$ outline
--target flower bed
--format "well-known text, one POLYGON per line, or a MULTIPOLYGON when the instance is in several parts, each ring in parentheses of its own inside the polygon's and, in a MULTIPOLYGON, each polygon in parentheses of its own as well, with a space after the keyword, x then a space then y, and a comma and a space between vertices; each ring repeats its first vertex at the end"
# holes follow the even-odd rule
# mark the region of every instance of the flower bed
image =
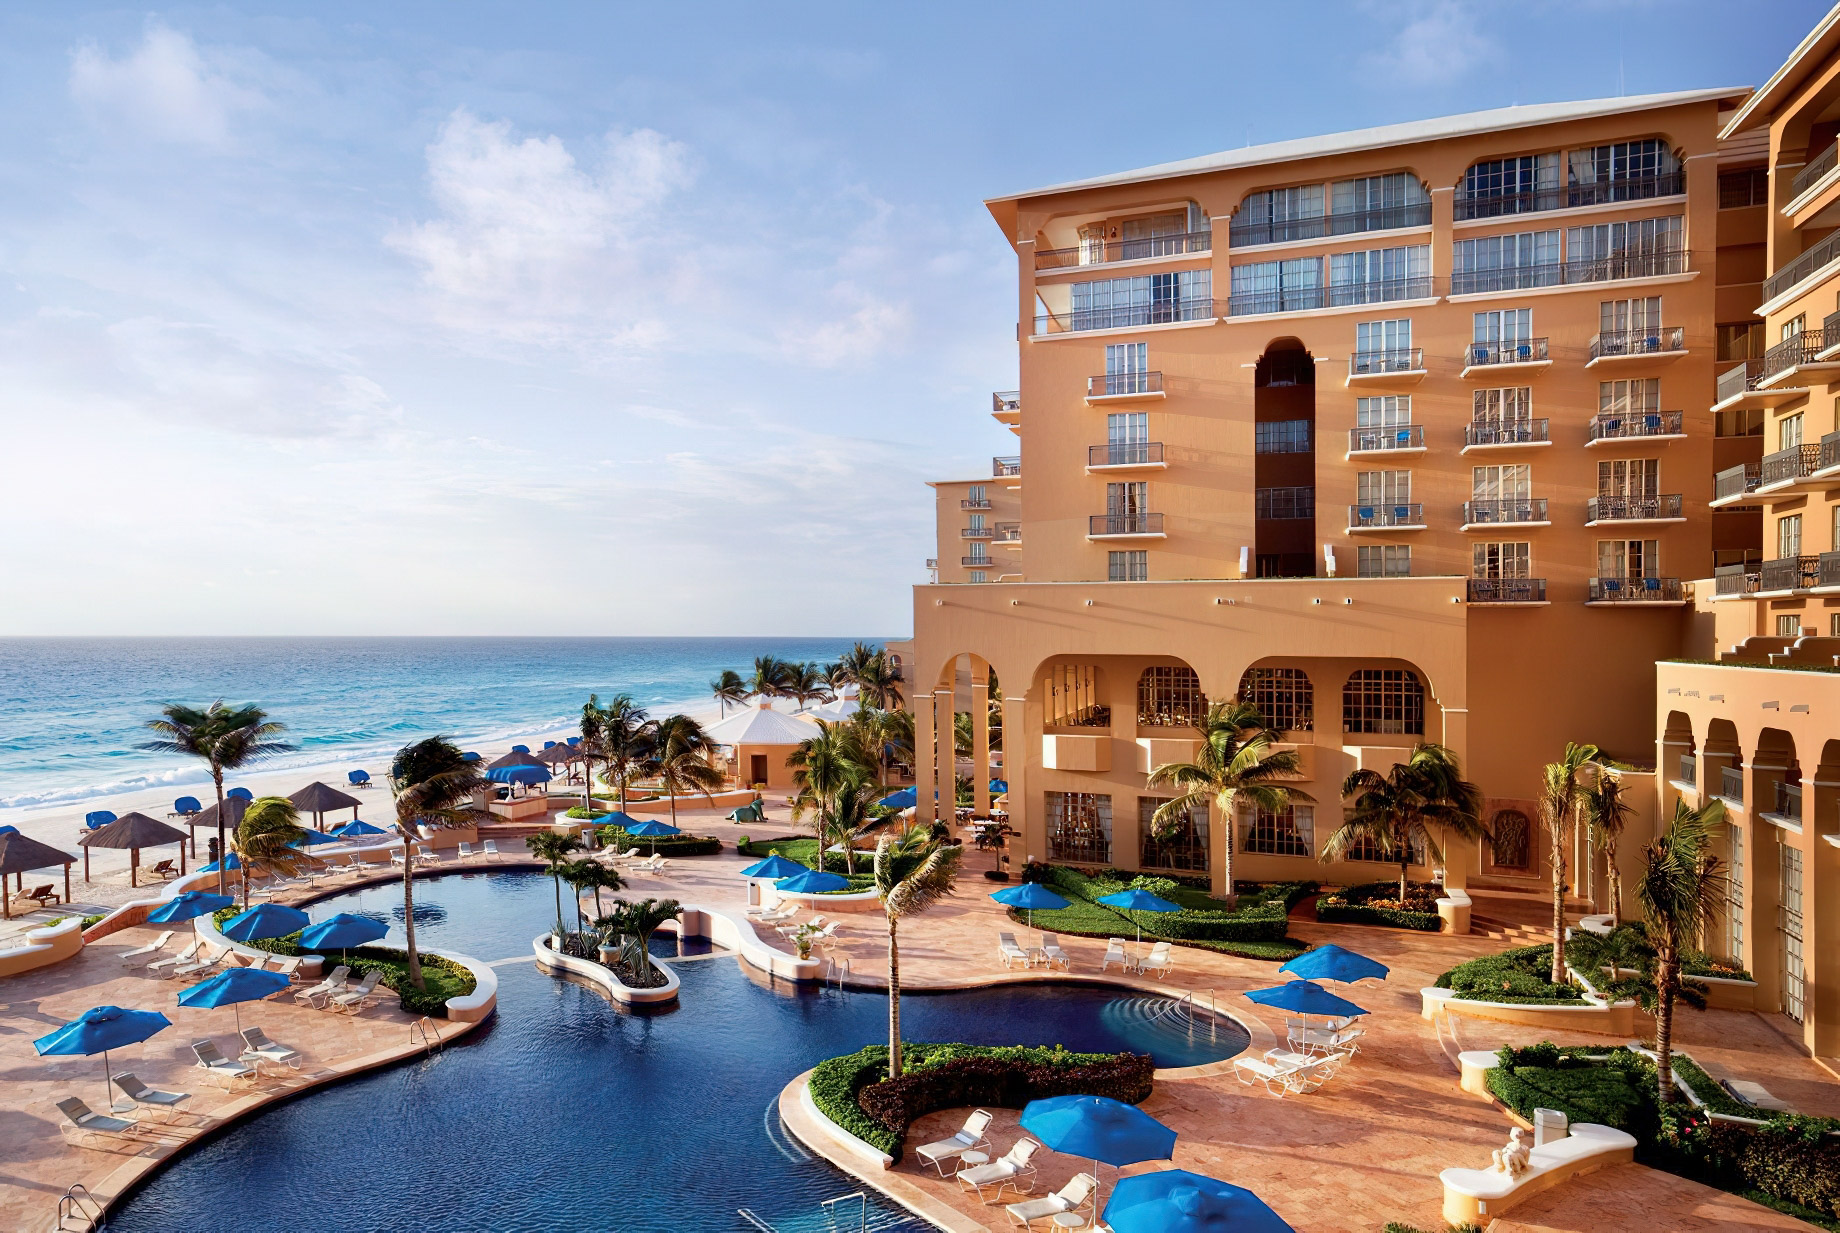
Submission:
MULTIPOLYGON (((380 975, 380 983, 398 993, 401 1009, 410 1014, 446 1017, 446 1000, 472 994, 477 986, 474 976, 462 963, 422 951, 419 956, 425 988, 418 990, 408 981, 406 950, 376 946, 323 950, 303 949, 299 944, 301 933, 297 931, 281 937, 237 943, 254 949, 287 956, 318 954, 325 958, 327 971, 339 963, 350 967, 353 975, 361 977, 376 969, 380 975)), ((243 910, 235 906, 217 911, 212 918, 221 931, 223 924, 243 910)))
POLYGON ((1450 989, 1458 999, 1511 1004, 1552 1005, 1579 1005, 1585 1001, 1582 991, 1570 984, 1558 985, 1549 981, 1553 950, 1549 943, 1484 956, 1458 965, 1440 975, 1435 983, 1438 988, 1450 989))
POLYGON ((1316 909, 1318 920, 1322 922, 1384 926, 1438 933, 1442 925, 1435 902, 1442 891, 1435 884, 1409 881, 1405 903, 1399 902, 1397 881, 1385 881, 1359 885, 1332 892, 1318 899, 1316 909))

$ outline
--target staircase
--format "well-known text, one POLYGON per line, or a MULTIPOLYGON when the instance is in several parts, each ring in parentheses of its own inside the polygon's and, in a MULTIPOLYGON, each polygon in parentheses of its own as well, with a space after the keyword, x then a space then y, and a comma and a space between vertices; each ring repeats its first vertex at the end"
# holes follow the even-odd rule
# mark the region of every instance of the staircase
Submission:
POLYGON ((1471 934, 1486 937, 1498 943, 1505 949, 1543 944, 1551 940, 1551 925, 1544 928, 1523 924, 1517 924, 1471 911, 1471 934))

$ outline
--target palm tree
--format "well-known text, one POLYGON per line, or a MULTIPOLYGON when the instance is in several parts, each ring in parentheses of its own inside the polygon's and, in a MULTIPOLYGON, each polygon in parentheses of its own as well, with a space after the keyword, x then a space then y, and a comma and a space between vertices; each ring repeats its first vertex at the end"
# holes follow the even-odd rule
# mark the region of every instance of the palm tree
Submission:
POLYGON ((413 847, 420 825, 442 828, 469 824, 489 815, 466 802, 491 785, 455 744, 438 734, 402 747, 393 758, 389 775, 396 795, 396 827, 403 841, 403 889, 407 966, 410 981, 418 991, 424 987, 416 941, 413 905, 413 847))
POLYGON ((661 924, 680 915, 683 906, 676 900, 647 898, 636 902, 615 900, 613 913, 596 919, 596 927, 625 939, 621 951, 640 979, 649 980, 652 969, 649 953, 649 938, 661 924))
POLYGON ((822 870, 827 836, 831 829, 831 817, 839 793, 872 777, 865 763, 871 762, 853 725, 817 720, 818 733, 804 740, 787 756, 786 765, 793 769, 793 781, 799 790, 792 801, 795 821, 810 809, 816 812, 815 830, 818 836, 818 868, 822 870))
POLYGON ((897 929, 901 920, 923 914, 954 889, 963 845, 928 843, 921 849, 926 855, 905 877, 897 878, 895 870, 896 843, 885 834, 876 847, 874 872, 877 893, 888 922, 889 1075, 891 1079, 902 1075, 902 1048, 900 1014, 900 980, 897 929))
POLYGON ((1611 902, 1612 928, 1621 927, 1622 890, 1620 870, 1618 866, 1618 844, 1628 818, 1634 813, 1634 807, 1625 799, 1622 781, 1614 774, 1602 774, 1586 800, 1586 807, 1591 823, 1594 845, 1605 855, 1611 902))
POLYGON ((223 894, 228 881, 223 859, 227 851, 224 771, 233 770, 291 751, 296 747, 276 740, 286 725, 268 720, 265 712, 252 705, 231 709, 220 698, 203 709, 174 704, 162 708, 161 717, 145 724, 159 738, 140 745, 143 750, 182 754, 199 758, 208 764, 216 792, 219 866, 218 892, 223 894))
POLYGON ((755 658, 752 676, 746 682, 749 695, 763 699, 784 695, 788 664, 773 656, 765 655, 755 658))
POLYGON ((627 788, 632 778, 644 768, 653 746, 654 725, 629 694, 621 693, 600 710, 598 725, 597 756, 607 765, 602 780, 615 789, 618 809, 623 813, 627 802, 627 788))
POLYGON ((725 717, 727 705, 733 704, 739 707, 745 703, 749 693, 747 682, 734 669, 724 669, 718 678, 709 683, 712 693, 720 705, 721 714, 725 717))
POLYGON ((689 715, 675 714, 656 721, 650 735, 650 749, 646 767, 657 775, 669 797, 672 826, 676 824, 676 797, 682 790, 694 790, 708 798, 711 791, 723 785, 723 775, 711 764, 716 748, 698 722, 689 715))
POLYGON ((625 880, 620 870, 601 861, 590 858, 571 862, 564 876, 576 890, 591 889, 594 895, 596 920, 602 915, 601 896, 603 891, 617 891, 625 888, 625 880))
POLYGON ((884 652, 878 650, 867 664, 853 672, 852 678, 858 689, 859 698, 864 705, 872 705, 885 710, 899 708, 903 702, 900 674, 884 652))
POLYGON ((526 838, 527 848, 532 855, 543 861, 555 884, 557 923, 556 932, 559 942, 564 933, 562 906, 560 888, 565 873, 573 864, 568 858, 582 848, 581 841, 574 835, 551 832, 539 832, 526 838))
POLYGON ((1363 841, 1374 843, 1384 853, 1399 860, 1399 903, 1405 905, 1410 864, 1415 845, 1422 848, 1433 863, 1445 859, 1432 828, 1473 840, 1485 834, 1480 817, 1484 799, 1476 785, 1462 779, 1456 754, 1439 744, 1421 744, 1406 762, 1394 765, 1385 775, 1364 767, 1347 775, 1340 790, 1344 798, 1355 797, 1351 811, 1323 845, 1322 861, 1339 859, 1363 841))
POLYGON ((1697 1000, 1696 991, 1685 989, 1680 975, 1681 951, 1688 941, 1712 925, 1719 905, 1726 897, 1728 880, 1710 846, 1725 824, 1725 807, 1716 799, 1697 811, 1677 801, 1674 817, 1665 831, 1646 846, 1636 894, 1645 916, 1645 932, 1656 953, 1656 1063, 1659 1100, 1665 1104, 1677 1099, 1671 1064, 1671 1032, 1675 999, 1684 996, 1697 1000))
POLYGON ((593 816, 592 786, 593 782, 593 762, 600 754, 606 717, 606 713, 598 703, 598 694, 591 693, 581 712, 579 754, 582 760, 584 781, 582 808, 588 815, 593 816))
POLYGON ((305 839, 306 831, 300 824, 296 807, 284 797, 264 796, 251 802, 231 842, 241 867, 242 903, 248 907, 251 871, 268 875, 296 876, 301 869, 320 863, 314 858, 292 845, 305 839))
POLYGON ((786 663, 783 688, 786 695, 797 699, 801 711, 812 699, 825 700, 832 696, 823 669, 816 662, 786 663))
POLYGON ((1579 811, 1600 770, 1600 750, 1596 745, 1568 743, 1560 760, 1545 766, 1538 810, 1548 830, 1551 846, 1549 858, 1553 910, 1551 983, 1566 984, 1564 898, 1566 886, 1566 828, 1579 811))
POLYGON ((1245 701, 1212 704, 1197 726, 1201 741, 1194 761, 1159 764, 1146 780, 1149 787, 1171 786, 1180 790, 1180 795, 1158 807, 1152 817, 1152 831, 1159 839, 1174 835, 1187 821, 1193 808, 1214 805, 1226 825, 1225 893, 1229 899, 1233 894, 1231 826, 1238 802, 1243 799, 1258 807, 1279 812, 1293 799, 1312 800, 1306 792, 1280 786, 1279 780, 1302 773, 1297 753, 1273 748, 1283 733, 1268 728, 1255 706, 1245 701))
POLYGON ((882 788, 876 783, 867 779, 844 786, 835 798, 828 830, 820 836, 820 848, 828 847, 833 842, 843 845, 847 874, 855 874, 855 842, 883 822, 872 813, 872 808, 882 788))

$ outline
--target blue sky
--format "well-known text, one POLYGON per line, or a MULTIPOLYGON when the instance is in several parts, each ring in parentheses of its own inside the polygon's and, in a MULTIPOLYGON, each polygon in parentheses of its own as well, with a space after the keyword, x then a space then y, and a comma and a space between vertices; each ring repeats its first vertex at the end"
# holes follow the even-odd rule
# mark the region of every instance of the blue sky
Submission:
POLYGON ((1818 3, 1677 3, 1427 3, 1256 5, 227 4, 148 9, 12 3, 0 17, 0 419, 7 440, 0 633, 901 634, 932 543, 930 477, 982 473, 1015 439, 988 419, 988 392, 1015 383, 1013 258, 980 200, 1003 192, 1259 142, 1508 104, 1762 82, 1825 9, 1818 3))

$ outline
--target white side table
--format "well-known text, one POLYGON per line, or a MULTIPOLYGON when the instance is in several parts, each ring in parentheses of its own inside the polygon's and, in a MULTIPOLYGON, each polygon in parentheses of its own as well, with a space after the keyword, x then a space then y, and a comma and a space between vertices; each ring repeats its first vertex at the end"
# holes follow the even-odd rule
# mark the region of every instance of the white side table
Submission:
POLYGON ((988 1163, 989 1157, 987 1153, 977 1150, 968 1150, 960 1153, 959 1158, 961 1164, 968 1168, 977 1167, 988 1163))
POLYGON ((1087 1223, 1085 1215, 1075 1212, 1056 1213, 1052 1218, 1052 1223, 1056 1228, 1071 1229, 1083 1228, 1087 1223))

